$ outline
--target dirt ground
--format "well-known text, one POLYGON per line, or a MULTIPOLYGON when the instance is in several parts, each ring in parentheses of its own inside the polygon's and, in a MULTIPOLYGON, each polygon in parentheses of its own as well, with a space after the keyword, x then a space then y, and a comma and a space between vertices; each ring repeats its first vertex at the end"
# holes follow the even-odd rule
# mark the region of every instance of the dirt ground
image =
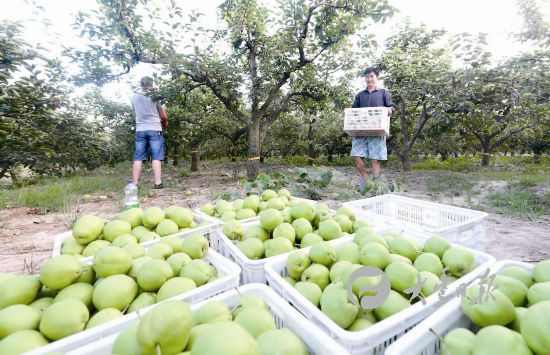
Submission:
MULTIPOLYGON (((72 214, 59 213, 37 214, 30 208, 9 208, 0 211, 0 271, 20 274, 38 270, 43 263, 51 256, 55 236, 67 230, 66 223, 72 214)), ((550 258, 550 216, 544 216, 534 221, 490 213, 487 221, 486 238, 486 251, 499 259, 512 259, 533 262, 550 258)), ((229 192, 244 193, 243 189, 236 181, 235 177, 244 177, 245 171, 242 167, 236 168, 235 163, 223 164, 207 163, 207 166, 197 173, 190 173, 185 177, 164 177, 169 186, 163 190, 156 190, 148 196, 143 197, 141 207, 159 206, 164 207, 173 204, 191 208, 197 208, 206 203, 210 202, 213 195, 220 192, 229 192)), ((430 172, 416 172, 407 175, 397 171, 385 171, 386 178, 404 181, 407 188, 396 193, 400 195, 465 207, 469 207, 464 197, 433 196, 426 190, 430 179, 430 172)), ((78 205, 78 214, 92 213, 111 220, 119 211, 118 200, 122 199, 120 194, 114 192, 101 196, 92 196, 91 201, 78 205)), ((330 167, 334 174, 333 182, 339 186, 348 186, 351 192, 355 183, 356 173, 352 167, 330 167)), ((333 208, 340 206, 342 190, 329 188, 323 195, 323 201, 333 208)), ((502 189, 506 186, 506 182, 490 181, 491 185, 495 190, 502 189)), ((270 172, 289 168, 270 166, 270 172)), ((481 194, 474 197, 474 201, 483 199, 485 195, 481 194)))

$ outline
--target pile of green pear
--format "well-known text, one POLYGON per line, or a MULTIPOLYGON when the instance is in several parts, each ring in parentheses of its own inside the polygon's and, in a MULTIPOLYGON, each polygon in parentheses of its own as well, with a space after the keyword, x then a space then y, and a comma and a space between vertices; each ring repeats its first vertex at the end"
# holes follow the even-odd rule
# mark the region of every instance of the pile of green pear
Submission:
POLYGON ((475 284, 468 288, 465 296, 461 302, 461 308, 464 313, 480 329, 475 335, 471 330, 464 328, 458 328, 454 329, 446 335, 442 343, 442 355, 474 354, 525 355, 529 354, 546 355, 550 354, 550 260, 545 260, 537 263, 532 273, 520 267, 514 266, 503 268, 491 282, 489 277, 484 285, 475 284))
POLYGON ((108 221, 93 215, 85 215, 79 218, 73 225, 72 236, 65 239, 62 244, 61 254, 74 255, 81 257, 93 256, 100 249, 109 245, 122 247, 133 253, 141 248, 138 244, 206 225, 210 222, 204 221, 199 224, 195 221, 194 215, 190 209, 173 205, 163 210, 158 207, 150 207, 144 211, 140 208, 133 208, 119 213, 114 221, 108 221))
MULTIPOLYGON (((308 253, 297 251, 289 255, 286 261, 285 279, 299 292, 340 327, 349 331, 360 331, 411 306, 410 295, 403 292, 414 286, 420 278, 425 281, 421 289, 421 296, 426 297, 437 292, 445 266, 449 269, 445 272, 447 283, 452 282, 476 268, 476 261, 472 252, 466 248, 451 245, 445 238, 438 236, 431 237, 422 245, 415 240, 396 233, 377 234, 369 227, 361 227, 355 234, 353 241, 348 241, 335 246, 328 242, 324 241, 313 244, 308 253), (363 309, 360 305, 360 297, 376 295, 376 292, 362 292, 365 287, 379 285, 383 275, 356 278, 352 285, 352 290, 357 302, 353 302, 349 299, 347 289, 352 273, 363 266, 373 266, 383 271, 391 286, 388 297, 375 309, 363 309)), ((421 298, 415 297, 411 302, 418 302, 421 298)))
POLYGON ((322 203, 312 205, 306 202, 297 202, 284 212, 271 208, 259 212, 259 223, 247 226, 245 230, 240 221, 236 220, 225 222, 223 232, 230 240, 234 241, 237 248, 248 258, 254 260, 265 258, 290 252, 295 249, 308 247, 318 242, 336 239, 353 232, 363 226, 369 226, 368 221, 357 221, 352 211, 345 207, 338 209, 335 216, 331 216, 328 206, 322 203))
POLYGON ((24 352, 90 328, 196 288, 221 277, 215 267, 202 259, 208 253, 209 247, 207 239, 201 234, 193 234, 183 239, 172 237, 166 237, 146 250, 132 254, 124 248, 112 245, 102 248, 96 252, 91 265, 86 265, 73 255, 59 255, 48 260, 41 269, 38 277, 30 275, 17 276, 6 274, 0 274, 0 354, 14 354, 24 352))
POLYGON ((309 354, 302 340, 288 328, 277 329, 275 321, 269 308, 261 298, 255 295, 248 294, 241 297, 237 306, 232 311, 225 302, 217 301, 212 301, 203 305, 193 313, 184 301, 168 301, 156 306, 144 315, 140 319, 123 330, 117 337, 113 345, 112 353, 133 355, 142 354, 235 355, 304 355, 309 354))
POLYGON ((243 199, 236 199, 230 202, 222 199, 218 200, 215 205, 207 204, 201 207, 200 211, 210 216, 218 218, 224 222, 235 220, 242 220, 256 217, 258 213, 266 209, 270 208, 282 211, 288 207, 293 201, 291 194, 287 189, 280 189, 277 193, 273 190, 269 189, 263 192, 260 196, 252 194, 243 199))

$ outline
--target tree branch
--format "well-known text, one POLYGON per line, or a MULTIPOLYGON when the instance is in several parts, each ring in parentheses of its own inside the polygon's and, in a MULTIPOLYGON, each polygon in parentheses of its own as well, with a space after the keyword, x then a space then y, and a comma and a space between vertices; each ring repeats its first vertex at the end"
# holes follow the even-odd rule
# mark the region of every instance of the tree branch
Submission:
POLYGON ((491 150, 493 150, 499 146, 514 135, 521 132, 527 128, 527 126, 524 126, 512 131, 507 135, 501 138, 494 143, 490 147, 491 150))

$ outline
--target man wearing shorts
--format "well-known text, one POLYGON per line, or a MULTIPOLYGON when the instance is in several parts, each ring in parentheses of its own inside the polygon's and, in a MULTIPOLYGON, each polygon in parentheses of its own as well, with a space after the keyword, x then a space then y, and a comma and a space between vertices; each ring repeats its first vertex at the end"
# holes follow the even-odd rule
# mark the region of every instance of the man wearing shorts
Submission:
POLYGON ((135 141, 135 147, 133 169, 133 182, 137 187, 139 184, 139 179, 142 167, 142 162, 147 159, 147 153, 150 151, 154 176, 154 189, 160 189, 164 188, 161 177, 161 163, 164 159, 164 141, 162 129, 167 127, 168 123, 168 117, 166 111, 160 103, 156 103, 145 93, 153 87, 153 80, 149 77, 143 77, 140 82, 142 92, 133 94, 131 100, 132 107, 135 113, 136 130, 135 141))
MULTIPOLYGON (((351 155, 360 174, 360 178, 358 184, 361 189, 368 178, 363 161, 363 158, 367 157, 371 160, 373 180, 380 179, 380 161, 387 160, 387 156, 386 137, 371 136, 365 137, 352 137, 352 146, 351 155)), ((378 68, 374 67, 369 67, 364 72, 367 88, 359 92, 356 96, 352 108, 371 107, 389 107, 388 114, 391 117, 395 112, 395 106, 392 101, 390 92, 385 89, 377 87, 379 72, 378 68)))

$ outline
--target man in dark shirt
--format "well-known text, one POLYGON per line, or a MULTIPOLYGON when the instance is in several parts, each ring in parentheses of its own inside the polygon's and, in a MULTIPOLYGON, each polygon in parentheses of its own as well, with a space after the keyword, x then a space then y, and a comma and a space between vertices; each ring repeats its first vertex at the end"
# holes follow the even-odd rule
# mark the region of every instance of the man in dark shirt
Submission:
MULTIPOLYGON (((380 179, 380 160, 387 160, 387 156, 386 137, 372 136, 366 137, 352 137, 352 146, 351 155, 354 159, 355 164, 361 176, 358 184, 360 189, 363 187, 368 176, 362 159, 367 157, 371 160, 373 180, 380 179)), ((377 87, 379 72, 378 68, 374 67, 369 67, 364 72, 367 88, 359 92, 356 96, 352 108, 369 107, 389 107, 388 114, 391 117, 395 112, 395 106, 392 101, 390 92, 385 89, 377 87)))

